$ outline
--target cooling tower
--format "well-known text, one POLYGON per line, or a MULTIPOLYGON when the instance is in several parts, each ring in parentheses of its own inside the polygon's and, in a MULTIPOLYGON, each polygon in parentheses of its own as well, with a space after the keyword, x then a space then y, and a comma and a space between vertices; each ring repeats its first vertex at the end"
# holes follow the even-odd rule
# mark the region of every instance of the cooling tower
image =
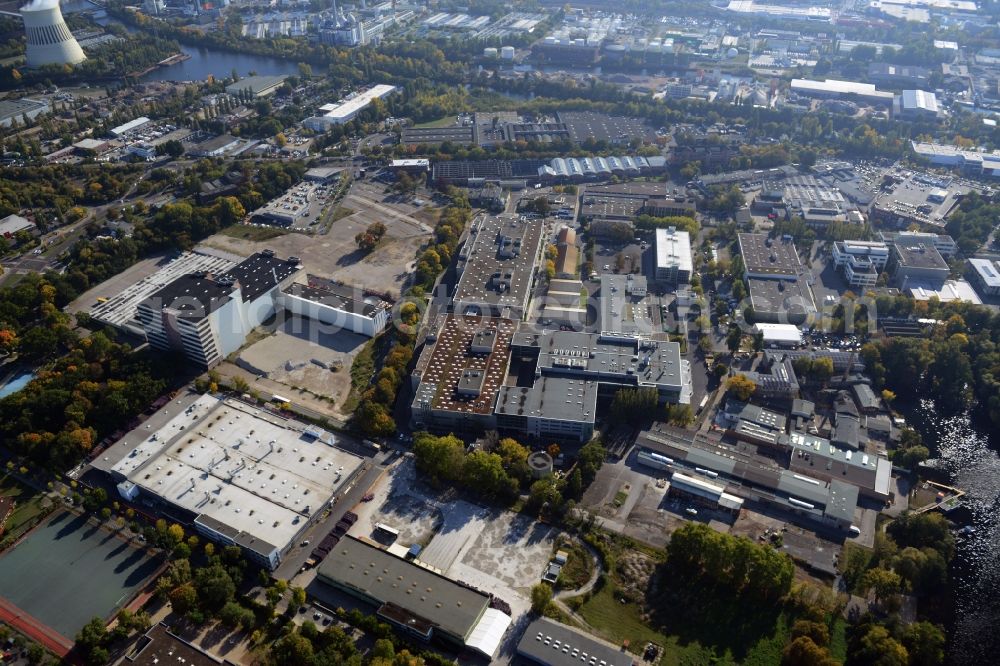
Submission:
POLYGON ((85 55, 64 21, 59 5, 59 0, 34 0, 19 10, 25 25, 27 40, 26 58, 28 67, 38 67, 51 64, 76 64, 86 59, 85 55))

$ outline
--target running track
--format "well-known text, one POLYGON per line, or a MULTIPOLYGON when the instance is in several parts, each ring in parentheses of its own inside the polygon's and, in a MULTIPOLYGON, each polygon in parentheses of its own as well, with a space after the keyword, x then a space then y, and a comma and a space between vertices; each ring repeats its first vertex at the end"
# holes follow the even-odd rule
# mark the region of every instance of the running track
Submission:
POLYGON ((65 657, 71 650, 74 644, 72 640, 68 639, 35 618, 25 613, 5 599, 0 596, 0 620, 8 624, 40 644, 61 658, 65 657))

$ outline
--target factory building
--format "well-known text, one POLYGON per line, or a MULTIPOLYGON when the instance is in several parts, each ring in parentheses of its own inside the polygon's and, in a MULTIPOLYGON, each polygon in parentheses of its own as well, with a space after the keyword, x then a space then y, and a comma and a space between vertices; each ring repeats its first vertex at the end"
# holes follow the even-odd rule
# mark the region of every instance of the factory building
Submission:
POLYGON ((375 99, 383 99, 395 92, 396 86, 380 84, 374 86, 367 90, 353 95, 344 101, 319 107, 323 114, 305 119, 303 125, 315 131, 324 132, 330 129, 333 125, 344 124, 354 119, 358 114, 369 106, 375 99))
POLYGON ((152 347, 163 350, 181 350, 190 361, 207 368, 212 367, 243 345, 249 332, 274 314, 278 293, 300 269, 297 259, 280 260, 269 250, 251 256, 222 274, 198 272, 183 275, 163 287, 138 304, 137 316, 146 337, 152 347))

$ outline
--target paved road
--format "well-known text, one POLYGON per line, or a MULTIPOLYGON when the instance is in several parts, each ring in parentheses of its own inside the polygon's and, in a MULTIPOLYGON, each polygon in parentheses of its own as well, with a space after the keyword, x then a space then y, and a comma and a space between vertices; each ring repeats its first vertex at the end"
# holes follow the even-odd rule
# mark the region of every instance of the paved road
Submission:
POLYGON ((349 488, 335 496, 335 503, 327 518, 318 522, 303 535, 302 539, 310 541, 308 546, 295 545, 284 557, 280 565, 273 573, 274 578, 288 581, 299 572, 315 546, 340 520, 346 512, 358 504, 363 496, 386 469, 370 460, 365 463, 367 468, 353 480, 349 488))

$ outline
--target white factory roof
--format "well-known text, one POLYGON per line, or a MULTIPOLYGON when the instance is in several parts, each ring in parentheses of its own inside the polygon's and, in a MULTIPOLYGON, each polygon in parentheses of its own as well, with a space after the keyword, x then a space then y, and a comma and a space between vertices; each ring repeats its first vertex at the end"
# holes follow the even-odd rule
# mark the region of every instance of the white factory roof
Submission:
POLYGON ((207 516, 233 529, 280 548, 296 536, 306 521, 323 511, 334 493, 362 463, 359 457, 304 436, 305 425, 284 419, 236 400, 222 400, 206 394, 145 439, 114 465, 113 469, 139 487, 141 492, 153 494, 172 504, 197 514, 207 516))
POLYGON ((110 130, 111 134, 116 136, 120 136, 145 124, 150 122, 149 117, 140 117, 123 124, 110 130))
POLYGON ((802 344, 802 331, 796 326, 790 324, 758 323, 754 325, 757 332, 762 334, 765 343, 770 342, 780 342, 802 344))
POLYGON ((351 117, 367 106, 376 98, 382 98, 390 94, 396 89, 394 85, 378 84, 348 100, 341 103, 333 104, 327 104, 320 107, 324 117, 332 119, 342 119, 351 117))
POLYGON ((184 252, 153 273, 133 283, 118 293, 101 295, 108 299, 92 307, 90 314, 99 323, 110 325, 143 336, 144 332, 137 318, 137 309, 139 304, 164 287, 184 275, 202 271, 218 274, 224 273, 236 265, 236 262, 228 258, 199 252, 184 252))
POLYGON ((948 280, 939 286, 935 284, 923 284, 910 280, 907 284, 907 291, 915 300, 926 301, 935 296, 943 303, 958 301, 967 302, 978 305, 982 304, 981 299, 971 285, 964 280, 948 280))
POLYGON ((921 90, 903 90, 901 97, 901 110, 920 110, 932 113, 938 113, 939 109, 936 95, 932 92, 921 90))
POLYGON ((466 647, 470 648, 479 652, 490 659, 494 657, 507 630, 512 622, 512 618, 501 610, 488 608, 473 629, 465 643, 466 647))
POLYGON ((685 270, 689 272, 693 270, 689 232, 658 228, 655 235, 656 267, 672 268, 676 267, 679 270, 685 270))
POLYGON ((992 260, 973 258, 968 260, 969 264, 976 272, 985 286, 991 288, 1000 288, 1000 271, 998 271, 997 266, 992 260))
POLYGON ((874 84, 831 79, 827 79, 823 81, 817 81, 806 79, 792 79, 790 88, 794 91, 833 94, 854 94, 864 97, 876 97, 888 99, 893 99, 893 94, 889 92, 882 92, 877 90, 874 84))
POLYGON ((17 234, 17 232, 34 228, 35 224, 28 219, 15 214, 12 214, 0 219, 0 236, 17 234))

